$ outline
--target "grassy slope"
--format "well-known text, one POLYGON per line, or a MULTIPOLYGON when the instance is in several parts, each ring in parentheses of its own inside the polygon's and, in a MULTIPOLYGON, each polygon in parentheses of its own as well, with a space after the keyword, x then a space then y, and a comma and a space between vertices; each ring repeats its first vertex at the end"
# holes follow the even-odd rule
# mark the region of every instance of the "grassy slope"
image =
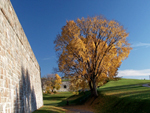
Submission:
POLYGON ((105 85, 98 89, 99 95, 99 97, 94 101, 93 105, 95 108, 97 112, 102 113, 149 113, 150 111, 150 88, 146 87, 143 87, 142 84, 146 83, 150 83, 150 81, 148 80, 144 80, 126 79, 121 79, 123 80, 115 81, 111 81, 105 85))
POLYGON ((62 100, 68 99, 67 98, 71 96, 72 96, 72 94, 67 92, 61 92, 63 93, 55 94, 43 94, 43 98, 44 106, 37 110, 32 113, 65 113, 66 110, 61 107, 57 107, 63 105, 66 103, 62 100))
MULTIPOLYGON (((94 107, 96 112, 103 113, 149 113, 150 111, 150 88, 146 87, 143 87, 142 84, 146 83, 150 83, 150 80, 144 80, 126 79, 122 79, 118 81, 111 81, 106 84, 98 89, 99 97, 94 100, 90 99, 86 102, 94 107)), ((86 96, 83 93, 79 94, 81 95, 76 96, 68 92, 62 92, 62 93, 50 95, 44 95, 44 99, 43 97, 44 102, 44 106, 38 110, 33 113, 65 113, 66 110, 59 106, 65 106, 67 102, 67 100, 69 100, 69 104, 73 105, 76 104, 80 104, 84 102, 83 98, 86 96), (83 102, 80 102, 80 100, 83 100, 83 102)), ((87 96, 91 92, 87 92, 86 95, 87 96)))
POLYGON ((81 93, 78 95, 73 95, 72 93, 66 92, 61 92, 57 94, 44 94, 43 96, 44 106, 37 110, 32 113, 65 113, 66 110, 59 106, 66 106, 67 102, 67 100, 69 101, 69 105, 72 105, 81 104, 85 101, 83 99, 86 94, 87 95, 89 95, 89 91, 88 93, 87 91, 85 95, 82 93, 81 93), (82 102, 79 101, 82 100, 82 102))

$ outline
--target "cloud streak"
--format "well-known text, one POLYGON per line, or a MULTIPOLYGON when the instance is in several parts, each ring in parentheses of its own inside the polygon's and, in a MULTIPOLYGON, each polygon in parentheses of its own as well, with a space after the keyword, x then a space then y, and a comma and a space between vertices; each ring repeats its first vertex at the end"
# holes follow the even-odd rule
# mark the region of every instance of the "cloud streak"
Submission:
POLYGON ((131 45, 131 47, 150 47, 150 43, 140 43, 142 42, 135 44, 131 45))
POLYGON ((150 75, 150 69, 146 69, 142 70, 122 70, 118 71, 118 75, 119 77, 123 77, 136 76, 134 77, 139 76, 145 76, 150 75))

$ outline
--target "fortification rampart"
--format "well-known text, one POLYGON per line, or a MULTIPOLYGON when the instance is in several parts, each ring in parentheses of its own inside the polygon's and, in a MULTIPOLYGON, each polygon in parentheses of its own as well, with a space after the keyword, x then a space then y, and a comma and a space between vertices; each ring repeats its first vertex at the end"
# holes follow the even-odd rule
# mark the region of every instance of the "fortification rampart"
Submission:
POLYGON ((42 92, 41 86, 40 69, 39 65, 36 59, 29 43, 24 32, 15 12, 11 4, 10 0, 0 0, 0 113, 29 113, 37 109, 43 105, 42 92))

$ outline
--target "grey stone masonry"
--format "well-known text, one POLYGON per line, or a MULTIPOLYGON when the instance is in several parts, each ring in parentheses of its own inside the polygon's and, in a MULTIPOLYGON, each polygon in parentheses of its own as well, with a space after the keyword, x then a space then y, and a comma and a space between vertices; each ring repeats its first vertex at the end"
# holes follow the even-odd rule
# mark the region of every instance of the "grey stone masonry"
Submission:
POLYGON ((35 110, 39 108, 43 105, 43 97, 41 85, 41 81, 40 68, 35 56, 30 45, 26 36, 19 21, 11 3, 10 0, 0 0, 0 113, 30 113, 35 110))
POLYGON ((68 92, 69 90, 70 82, 68 81, 64 81, 64 83, 63 81, 59 90, 56 91, 60 92, 68 92))

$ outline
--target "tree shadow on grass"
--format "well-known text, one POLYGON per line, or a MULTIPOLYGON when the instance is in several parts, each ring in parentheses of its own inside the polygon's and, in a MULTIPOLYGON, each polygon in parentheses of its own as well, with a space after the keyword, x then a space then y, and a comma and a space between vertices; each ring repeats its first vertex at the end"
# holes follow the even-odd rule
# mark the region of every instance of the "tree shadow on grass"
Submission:
POLYGON ((63 100, 57 105, 60 106, 64 106, 77 105, 82 105, 83 104, 89 99, 90 95, 90 91, 86 91, 85 93, 82 92, 78 95, 73 95, 64 100, 63 100), (67 103, 68 100, 68 105, 67 103))
MULTIPOLYGON (((145 99, 143 98, 148 96, 148 93, 146 91, 142 91, 139 93, 135 93, 134 95, 130 95, 127 97, 123 97, 121 98, 117 96, 110 96, 106 98, 113 98, 111 99, 115 102, 113 103, 112 101, 112 106, 113 107, 110 107, 114 109, 109 111, 111 112, 116 111, 120 112, 129 113, 150 113, 150 98, 145 98, 145 99)), ((110 99, 109 100, 110 102, 110 99)))
POLYGON ((61 100, 65 98, 66 98, 66 96, 62 96, 60 97, 43 97, 43 100, 61 100))
MULTIPOLYGON (((55 98, 55 94, 53 95, 48 94, 43 97, 43 98, 45 102, 43 107, 38 110, 32 113, 60 113, 64 112, 65 113, 66 109, 67 108, 63 108, 66 106, 79 105, 84 104, 87 99, 86 97, 84 100, 82 99, 91 93, 90 92, 86 92, 84 96, 84 93, 82 93, 79 95, 73 95, 68 97, 68 96, 61 95, 61 94, 56 97, 55 98), (67 105, 67 100, 69 101, 69 105, 67 105), (82 101, 80 101, 81 99, 82 101)), ((73 112, 68 112, 71 113, 73 112)))
POLYGON ((101 90, 99 93, 99 96, 94 105, 96 105, 97 110, 99 110, 103 113, 103 112, 112 113, 112 112, 119 113, 150 113, 150 88, 144 88, 146 87, 140 88, 142 87, 140 86, 135 86, 128 90, 128 85, 126 85, 123 90, 126 90, 126 88, 129 92, 124 91, 124 92, 119 91, 119 88, 121 91, 123 87, 113 88, 111 89, 110 87, 105 89, 107 89, 107 90, 102 90, 102 92, 104 91, 104 93, 101 93, 101 90), (107 91, 114 92, 115 92, 115 94, 107 95, 107 91), (136 89, 141 88, 141 89, 140 91, 136 90, 132 90, 135 88, 136 89), (105 91, 106 91, 106 95, 105 92, 105 91))

